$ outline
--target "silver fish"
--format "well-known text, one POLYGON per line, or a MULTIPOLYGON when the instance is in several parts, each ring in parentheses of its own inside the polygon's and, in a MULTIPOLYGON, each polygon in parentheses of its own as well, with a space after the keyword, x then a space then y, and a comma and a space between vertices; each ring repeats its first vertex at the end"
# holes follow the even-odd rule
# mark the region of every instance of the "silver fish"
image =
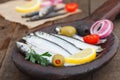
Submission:
POLYGON ((19 50, 24 53, 26 54, 30 52, 30 49, 33 49, 36 53, 40 55, 46 52, 49 52, 52 56, 50 57, 48 57, 42 56, 46 58, 51 62, 52 62, 52 57, 54 54, 55 56, 55 53, 47 51, 48 50, 38 48, 34 46, 30 45, 20 42, 16 42, 16 44, 19 50))
POLYGON ((41 38, 43 38, 55 43, 61 46, 65 49, 70 53, 72 54, 80 52, 80 49, 75 46, 71 43, 65 40, 53 35, 45 33, 46 32, 37 31, 39 32, 35 32, 35 35, 41 38))
MULTIPOLYGON (((35 46, 29 45, 31 44, 27 44, 20 42, 16 42, 17 47, 19 48, 21 52, 28 53, 30 52, 30 49, 36 50, 34 51, 38 54, 41 54, 46 52, 50 52, 46 50, 47 49, 42 49, 38 48, 35 46)), ((50 53, 52 53, 51 56, 53 54, 51 51, 50 53)))
POLYGON ((43 49, 47 50, 45 51, 50 51, 50 52, 62 54, 62 55, 67 57, 71 55, 67 50, 55 43, 42 38, 39 38, 35 36, 32 35, 28 35, 30 36, 23 37, 23 41, 24 39, 27 43, 28 44, 35 46, 38 48, 43 49))
POLYGON ((29 53, 30 51, 30 50, 29 46, 21 42, 16 42, 17 47, 21 52, 25 53, 29 53))
POLYGON ((39 12, 39 16, 41 17, 45 16, 54 10, 54 6, 46 6, 45 8, 41 8, 39 12))
POLYGON ((77 47, 81 49, 87 49, 85 48, 91 47, 95 48, 97 52, 101 52, 103 49, 102 50, 101 46, 99 46, 88 44, 76 39, 69 37, 56 34, 53 34, 53 35, 61 38, 73 44, 77 47))
POLYGON ((39 14, 39 11, 35 11, 35 12, 28 13, 20 17, 24 18, 27 18, 32 17, 39 14))

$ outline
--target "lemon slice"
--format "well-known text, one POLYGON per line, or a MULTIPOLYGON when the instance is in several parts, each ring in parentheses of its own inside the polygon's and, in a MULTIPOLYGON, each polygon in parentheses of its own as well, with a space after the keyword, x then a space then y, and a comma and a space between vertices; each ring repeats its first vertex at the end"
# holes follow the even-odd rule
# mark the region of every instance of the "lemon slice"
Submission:
POLYGON ((16 7, 16 11, 19 12, 23 13, 32 12, 40 9, 40 5, 42 1, 43 0, 31 0, 33 1, 28 1, 27 3, 20 6, 18 6, 16 7))
POLYGON ((76 65, 80 64, 83 64, 91 61, 95 59, 96 59, 96 50, 93 48, 88 48, 86 49, 85 49, 78 53, 74 54, 69 57, 65 58, 65 62, 68 64, 78 64, 76 65))

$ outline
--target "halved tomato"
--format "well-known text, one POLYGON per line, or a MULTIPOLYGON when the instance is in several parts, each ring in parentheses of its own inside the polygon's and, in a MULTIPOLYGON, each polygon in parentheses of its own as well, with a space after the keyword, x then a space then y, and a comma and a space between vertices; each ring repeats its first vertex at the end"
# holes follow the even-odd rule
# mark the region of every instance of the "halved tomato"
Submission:
POLYGON ((99 35, 95 34, 91 34, 83 37, 84 42, 91 44, 97 44, 100 38, 99 39, 99 35))
POLYGON ((66 4, 65 8, 67 12, 75 12, 78 8, 78 4, 76 3, 70 3, 66 4))

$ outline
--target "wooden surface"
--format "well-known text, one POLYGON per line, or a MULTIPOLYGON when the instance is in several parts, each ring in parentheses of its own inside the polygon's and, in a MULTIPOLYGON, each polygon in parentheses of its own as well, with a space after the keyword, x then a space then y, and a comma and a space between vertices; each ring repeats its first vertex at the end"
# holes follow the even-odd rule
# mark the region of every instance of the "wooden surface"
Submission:
MULTIPOLYGON (((15 44, 15 41, 19 39, 27 33, 34 30, 35 29, 31 30, 26 30, 28 29, 23 26, 21 26, 17 24, 9 22, 0 17, 0 80, 33 80, 35 79, 31 79, 26 75, 25 75, 17 69, 11 59, 12 49, 15 44)), ((119 62, 120 58, 119 51, 120 53, 120 49, 119 49, 117 54, 111 62, 100 70, 95 73, 93 73, 89 76, 82 79, 80 80, 120 80, 120 66, 119 62)), ((87 16, 99 6, 102 4, 98 4, 97 1, 100 2, 101 2, 101 0, 91 0, 91 2, 88 0, 72 0, 74 1, 78 1, 80 5, 80 7, 84 10, 82 14, 80 15, 79 16, 79 17, 75 15, 76 16, 71 16, 65 19, 63 19, 53 22, 46 23, 45 26, 48 25, 52 25, 50 24, 56 23, 63 22, 71 20, 69 19, 73 20, 77 18, 82 18, 87 16), (93 5, 91 6, 90 7, 90 2, 93 5), (93 3, 94 1, 94 5, 93 3)), ((120 32, 120 19, 118 19, 114 21, 115 25, 115 29, 114 31, 117 35, 120 40, 120 34, 119 36, 120 32)), ((1 0, 0 2, 3 2, 7 0, 5 0, 1 0)), ((66 2, 67 4, 67 1, 71 1, 70 0, 66 0, 66 2)), ((104 1, 106 0, 102 0, 102 3, 104 1)))

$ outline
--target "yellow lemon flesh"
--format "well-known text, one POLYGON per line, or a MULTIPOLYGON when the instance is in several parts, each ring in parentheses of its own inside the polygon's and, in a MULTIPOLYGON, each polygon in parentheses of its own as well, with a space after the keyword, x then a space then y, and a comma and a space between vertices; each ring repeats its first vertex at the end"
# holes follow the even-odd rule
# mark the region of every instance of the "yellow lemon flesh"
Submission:
POLYGON ((95 59, 96 59, 96 50, 93 48, 88 48, 86 49, 85 49, 78 53, 74 54, 69 57, 65 58, 65 62, 68 64, 74 64, 78 65, 79 64, 83 64, 91 61, 95 59))
POLYGON ((43 1, 39 0, 31 0, 33 1, 28 1, 26 4, 19 6, 16 7, 16 11, 18 12, 25 13, 32 12, 40 9, 40 3, 43 1))

